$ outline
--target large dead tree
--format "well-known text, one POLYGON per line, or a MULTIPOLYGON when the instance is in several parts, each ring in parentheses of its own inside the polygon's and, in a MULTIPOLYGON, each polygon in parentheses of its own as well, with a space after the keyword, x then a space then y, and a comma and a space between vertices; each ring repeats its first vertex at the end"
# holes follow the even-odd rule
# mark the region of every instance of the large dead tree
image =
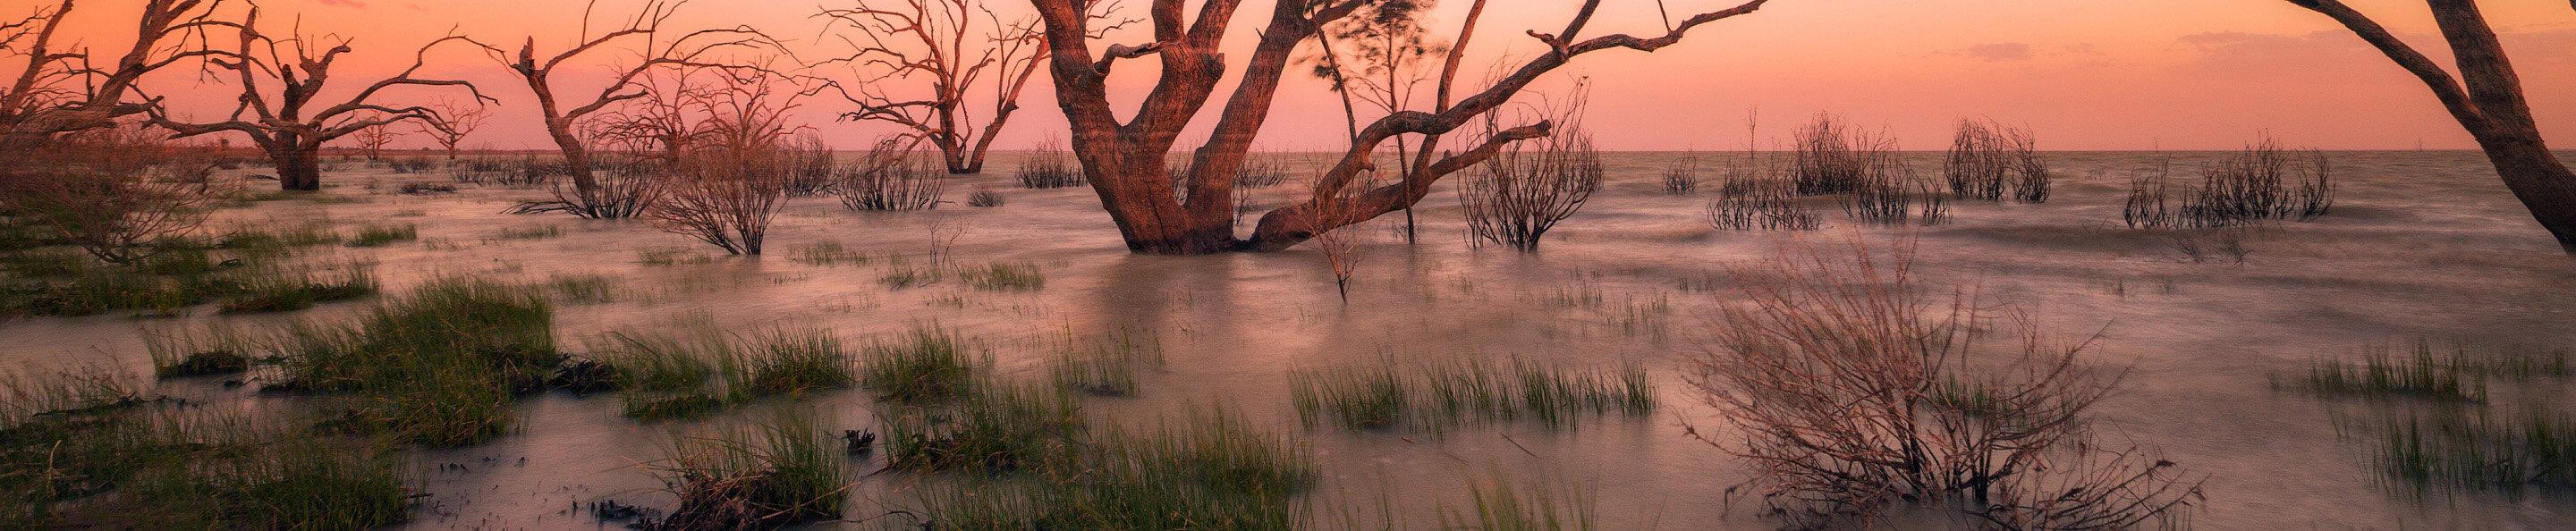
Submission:
MULTIPOLYGON (((1646 37, 1616 34, 1581 39, 1581 32, 1599 7, 1599 0, 1585 0, 1563 30, 1554 33, 1528 32, 1548 49, 1520 64, 1482 90, 1432 112, 1406 111, 1389 114, 1363 127, 1339 161, 1317 177, 1315 197, 1265 213, 1250 238, 1236 239, 1233 229, 1235 179, 1257 132, 1269 115, 1276 89, 1299 43, 1311 38, 1319 28, 1375 0, 1285 0, 1277 3, 1206 143, 1198 147, 1178 180, 1166 168, 1164 156, 1197 112, 1211 100, 1227 64, 1218 47, 1240 0, 1206 0, 1192 17, 1181 0, 1157 0, 1148 7, 1153 40, 1140 44, 1113 44, 1097 54, 1090 48, 1088 2, 1077 0, 1031 0, 1045 25, 1056 98, 1071 123, 1075 150, 1092 184, 1133 252, 1182 254, 1285 249, 1319 232, 1369 219, 1417 203, 1438 179, 1487 159, 1508 143, 1549 135, 1553 124, 1542 121, 1495 131, 1467 149, 1441 156, 1393 183, 1346 195, 1341 191, 1371 169, 1371 153, 1398 135, 1444 135, 1498 108, 1539 78, 1583 54, 1613 49, 1652 51, 1676 43, 1693 27, 1755 11, 1768 0, 1758 0, 1677 20, 1661 35, 1646 37), (1109 104, 1107 79, 1118 60, 1159 57, 1161 77, 1130 119, 1120 120, 1109 104), (1318 200, 1347 201, 1346 208, 1319 208, 1318 200)), ((1455 77, 1456 53, 1443 72, 1444 85, 1455 77)), ((1452 46, 1467 46, 1464 30, 1452 46)))
POLYGON ((283 191, 319 191, 321 150, 330 141, 373 128, 411 121, 444 122, 442 114, 425 106, 398 106, 375 103, 386 90, 401 87, 461 87, 478 100, 492 101, 467 81, 414 77, 425 65, 430 51, 443 43, 465 39, 452 35, 429 42, 415 51, 415 62, 398 74, 367 85, 340 102, 327 104, 320 98, 330 86, 331 69, 341 57, 353 51, 351 38, 332 36, 271 36, 258 29, 259 8, 254 7, 239 26, 237 48, 207 60, 217 68, 236 73, 240 101, 223 121, 199 123, 179 120, 157 106, 146 110, 154 124, 175 132, 174 139, 235 131, 249 137, 273 162, 283 191))
POLYGON ((458 158, 464 139, 482 126, 488 119, 489 107, 477 103, 469 106, 450 100, 441 100, 429 106, 440 115, 441 120, 436 122, 423 121, 415 123, 415 132, 427 136, 444 150, 447 159, 452 161, 458 158))
POLYGON ((2495 34, 2472 0, 2428 0, 2435 20, 2447 42, 2464 83, 2373 20, 2337 0, 2289 0, 2293 4, 2325 14, 2340 23, 2425 83, 2456 121, 2475 138, 2505 184, 2569 254, 2576 254, 2576 174, 2546 146, 2521 89, 2521 85, 2495 34))
POLYGON ((841 113, 844 120, 885 122, 901 126, 939 149, 950 174, 980 174, 988 148, 1018 106, 1019 95, 1047 54, 1035 21, 1006 22, 976 0, 902 0, 900 8, 880 8, 863 1, 850 8, 824 9, 819 15, 848 30, 836 36, 853 51, 825 63, 843 65, 865 73, 855 86, 833 85, 858 110, 841 113), (990 116, 979 126, 970 98, 975 92, 990 92, 990 116), (893 95, 888 86, 924 82, 930 85, 916 94, 893 95), (986 35, 975 35, 976 10, 992 26, 986 35))
POLYGON ((17 74, 0 87, 0 153, 37 146, 66 133, 111 127, 121 118, 144 114, 154 103, 135 86, 145 74, 191 58, 219 56, 226 52, 205 47, 203 37, 209 28, 238 26, 213 16, 221 0, 145 0, 133 25, 135 41, 121 54, 100 58, 83 46, 58 44, 58 31, 75 9, 73 0, 64 0, 52 8, 39 8, 24 19, 0 24, 0 60, 24 60, 17 74))
POLYGON ((529 36, 514 57, 491 45, 483 45, 493 58, 521 78, 535 98, 548 135, 564 156, 566 168, 574 182, 575 194, 565 199, 573 204, 552 208, 588 218, 617 218, 639 213, 645 205, 616 204, 628 195, 604 193, 592 170, 590 149, 579 133, 584 118, 623 101, 647 97, 647 93, 636 86, 637 79, 659 68, 675 66, 715 67, 701 60, 726 48, 772 46, 777 43, 747 26, 689 31, 665 41, 667 22, 686 1, 647 1, 624 25, 595 33, 590 20, 598 5, 594 0, 586 6, 577 44, 549 56, 540 56, 534 36, 529 36), (640 44, 640 60, 616 70, 608 83, 586 102, 559 97, 555 76, 566 63, 596 53, 608 53, 629 42, 640 44))

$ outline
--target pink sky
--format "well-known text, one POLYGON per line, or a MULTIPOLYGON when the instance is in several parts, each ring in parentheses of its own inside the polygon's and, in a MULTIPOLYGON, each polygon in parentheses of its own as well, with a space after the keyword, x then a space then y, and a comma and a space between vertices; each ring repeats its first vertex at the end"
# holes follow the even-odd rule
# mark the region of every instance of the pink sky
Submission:
MULTIPOLYGON (((1594 80, 1590 128, 1605 147, 1627 150, 1742 149, 1747 110, 1759 109, 1764 147, 1816 111, 1833 111, 1860 125, 1884 128, 1910 149, 1939 149, 1958 118, 1981 117, 2031 127, 2047 149, 2234 148, 2266 130, 2290 144, 2336 149, 2473 148, 2473 144, 2414 79, 2325 18, 2278 0, 1774 0, 1758 13, 1701 27, 1680 44, 1652 54, 1615 50, 1584 56, 1545 86, 1560 89, 1575 75, 1594 80)), ((353 86, 407 64, 411 49, 451 29, 512 46, 532 34, 548 49, 571 42, 582 0, 266 0, 264 19, 281 23, 299 15, 306 30, 354 35, 356 51, 334 76, 353 86)), ((2576 10, 2562 0, 2487 0, 2482 3, 2515 61, 2547 137, 2560 148, 2576 147, 2576 74, 2576 10)), ((504 103, 468 144, 506 149, 545 146, 526 89, 478 53, 458 46, 435 56, 434 74, 475 80, 504 103)), ((814 7, 847 5, 849 0, 701 0, 686 7, 678 23, 692 28, 749 24, 768 30, 809 56, 824 53, 814 7)), ((1285 88, 1261 141, 1269 150, 1339 149, 1343 127, 1338 101, 1318 82, 1298 76, 1285 88)), ((1473 72, 1506 55, 1528 56, 1536 46, 1523 29, 1559 30, 1575 1, 1496 0, 1467 62, 1473 72)), ((2347 0, 2438 58, 2446 57, 2421 1, 2347 0)), ((998 147, 1021 149, 1064 127, 1041 73, 998 147)), ((128 7, 112 0, 86 0, 72 34, 103 49, 123 45, 128 7)), ((228 109, 229 88, 198 85, 190 72, 161 76, 151 88, 201 115, 228 109)), ((825 139, 854 148, 888 128, 830 121, 830 112, 848 106, 836 99, 809 99, 803 107, 825 139)), ((1660 31, 1653 1, 1613 0, 1588 33, 1660 31)), ((1242 7, 1228 45, 1246 49, 1269 10, 1265 1, 1242 7)), ((1133 101, 1152 80, 1151 62, 1129 62, 1113 80, 1133 101)), ((1447 0, 1434 14, 1435 33, 1452 33, 1467 1, 1447 0)), ((1721 8, 1732 1, 1671 0, 1674 12, 1721 8)), ((30 10, 37 0, 0 0, 0 14, 30 10)), ((987 0, 1006 16, 1028 9, 1017 0, 987 0)), ((642 0, 602 0, 606 13, 624 11, 642 0)), ((392 95, 418 101, 420 91, 392 95)))

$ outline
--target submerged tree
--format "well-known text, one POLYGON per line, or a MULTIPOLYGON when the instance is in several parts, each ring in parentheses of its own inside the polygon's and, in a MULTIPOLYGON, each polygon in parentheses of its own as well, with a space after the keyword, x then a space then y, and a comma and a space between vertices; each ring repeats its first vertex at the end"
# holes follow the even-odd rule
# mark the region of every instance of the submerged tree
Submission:
POLYGON ((835 36, 852 49, 847 55, 827 61, 857 69, 884 69, 867 75, 854 86, 834 84, 857 110, 841 113, 844 120, 886 122, 901 126, 939 150, 949 174, 980 174, 988 148, 1018 107, 1018 98, 1048 53, 1034 20, 1006 22, 978 0, 902 0, 902 8, 879 8, 864 0, 849 8, 825 9, 819 14, 849 31, 835 36), (979 126, 968 100, 977 92, 990 92, 990 116, 979 126), (896 96, 884 89, 892 84, 927 82, 918 95, 896 96), (980 11, 991 26, 986 35, 972 37, 977 16, 973 11, 980 11))
POLYGON ((2336 0, 2288 0, 2293 4, 2330 16, 2426 84, 2457 122, 2475 138, 2505 184, 2568 253, 2576 254, 2576 174, 2547 147, 2522 92, 2521 85, 2495 34, 2472 0, 2427 0, 2450 49, 2464 83, 2370 18, 2336 0))
POLYGON ((478 100, 488 100, 468 81, 417 78, 415 74, 424 67, 429 51, 443 43, 465 39, 451 35, 431 42, 416 50, 414 63, 396 75, 372 83, 337 104, 326 104, 318 98, 329 87, 330 69, 342 55, 353 51, 349 37, 273 36, 258 30, 259 8, 253 7, 239 26, 237 49, 208 58, 214 66, 237 73, 239 103, 222 122, 199 123, 180 121, 159 107, 149 109, 153 124, 176 132, 174 139, 225 132, 239 132, 249 137, 271 158, 284 191, 319 191, 321 150, 326 143, 364 130, 409 121, 443 124, 445 119, 435 110, 425 106, 392 106, 375 102, 385 90, 402 86, 462 87, 478 100), (268 82, 276 84, 274 95, 266 92, 268 82))
MULTIPOLYGON (((1074 151, 1132 251, 1145 253, 1188 254, 1288 248, 1318 232, 1363 221, 1416 204, 1443 177, 1482 162, 1510 143, 1549 135, 1555 125, 1544 121, 1499 130, 1462 151, 1413 162, 1418 170, 1395 182, 1346 195, 1340 192, 1373 167, 1371 156, 1378 146, 1400 135, 1437 135, 1451 132, 1500 107, 1533 82, 1583 54, 1614 49, 1653 51, 1679 42, 1691 28, 1754 11, 1769 0, 1755 0, 1733 7, 1678 19, 1661 35, 1646 37, 1618 34, 1581 38, 1581 33, 1599 7, 1599 0, 1584 1, 1564 29, 1553 34, 1530 31, 1548 50, 1518 64, 1480 91, 1430 112, 1402 110, 1363 126, 1339 161, 1319 176, 1316 196, 1266 213, 1249 239, 1237 239, 1233 230, 1236 179, 1257 132, 1269 116, 1276 90, 1297 47, 1322 27, 1378 0, 1278 1, 1206 143, 1197 148, 1176 179, 1164 158, 1195 115, 1213 99, 1227 63, 1218 46, 1241 1, 1208 0, 1190 17, 1181 1, 1154 2, 1149 9, 1153 41, 1137 45, 1116 44, 1094 54, 1091 3, 1075 0, 1032 0, 1046 29, 1056 97, 1072 125, 1074 151), (1160 58, 1159 79, 1130 119, 1121 121, 1108 101, 1108 77, 1118 61, 1148 56, 1160 58), (1318 201, 1347 201, 1347 208, 1321 209, 1318 201)), ((1461 55, 1453 52, 1443 67, 1440 84, 1452 84, 1461 55)), ((1451 46, 1464 47, 1470 24, 1451 46)))
POLYGON ((230 53, 204 45, 206 30, 239 25, 213 16, 220 3, 197 0, 145 0, 131 27, 136 29, 135 39, 123 53, 112 57, 94 57, 86 47, 62 48, 56 41, 58 31, 76 7, 72 0, 63 0, 57 7, 38 9, 23 19, 0 23, 0 59, 15 58, 25 60, 18 73, 0 87, 0 154, 32 148, 67 133, 114 127, 118 118, 142 115, 154 104, 135 88, 144 75, 190 58, 226 56, 230 53))
POLYGON ((559 210, 587 218, 623 218, 641 214, 648 204, 632 204, 635 197, 650 197, 604 189, 592 169, 590 147, 579 133, 584 118, 618 103, 649 96, 635 85, 638 78, 665 66, 717 66, 701 60, 727 48, 750 48, 774 45, 767 37, 748 27, 695 30, 665 40, 667 22, 686 1, 649 1, 621 26, 604 32, 593 32, 588 18, 597 6, 595 0, 587 5, 577 44, 551 56, 538 56, 536 38, 530 35, 514 57, 504 54, 499 47, 482 44, 492 57, 515 73, 527 86, 537 102, 547 133, 565 158, 565 168, 573 182, 573 193, 563 198, 566 204, 547 208, 525 208, 521 211, 559 210), (640 40, 640 61, 616 71, 604 88, 586 102, 559 98, 555 75, 566 62, 599 53, 612 52, 618 44, 640 40))

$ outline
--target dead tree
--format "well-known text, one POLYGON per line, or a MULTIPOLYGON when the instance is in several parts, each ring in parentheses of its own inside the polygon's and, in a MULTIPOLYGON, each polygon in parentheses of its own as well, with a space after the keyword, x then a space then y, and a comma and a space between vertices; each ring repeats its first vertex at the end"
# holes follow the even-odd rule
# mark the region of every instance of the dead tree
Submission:
POLYGON ((183 122, 156 107, 148 110, 153 124, 175 132, 174 139, 233 131, 250 137, 274 163, 283 191, 319 191, 321 150, 326 143, 368 129, 409 121, 444 122, 437 110, 421 106, 391 106, 374 102, 385 90, 398 87, 461 87, 478 100, 496 101, 482 95, 469 81, 415 78, 415 74, 425 66, 429 52, 442 43, 465 40, 459 36, 442 37, 418 48, 413 65, 394 76, 374 82, 337 104, 325 104, 317 98, 325 91, 333 64, 352 50, 350 38, 331 36, 269 36, 258 29, 259 10, 255 6, 239 26, 237 49, 208 59, 215 67, 237 73, 239 103, 224 121, 205 123, 183 122), (270 82, 277 86, 274 95, 264 90, 270 82))
POLYGON ((796 169, 789 136, 800 129, 786 123, 802 91, 780 89, 770 77, 734 79, 711 99, 702 124, 694 128, 706 132, 671 165, 675 177, 666 194, 645 214, 655 226, 669 232, 690 236, 725 250, 731 255, 762 255, 766 231, 777 210, 784 201, 796 169))
POLYGON ((404 132, 391 128, 391 123, 364 128, 349 136, 360 148, 367 160, 373 161, 381 160, 382 151, 400 138, 404 132))
MULTIPOLYGON (((1351 194, 1345 214, 1324 216, 1313 197, 1266 213, 1248 239, 1236 239, 1233 229, 1235 179, 1259 129, 1269 116, 1275 93, 1298 44, 1311 38, 1322 25, 1347 16, 1371 0, 1277 2, 1206 142, 1195 150, 1180 179, 1174 179, 1163 159, 1195 115, 1213 98, 1226 66, 1219 44, 1241 1, 1208 0, 1190 17, 1181 1, 1157 1, 1150 6, 1152 42, 1111 45, 1099 54, 1091 51, 1091 3, 1075 0, 1032 0, 1045 27, 1056 97, 1072 126, 1074 149, 1091 183, 1131 250, 1142 253, 1199 254, 1238 250, 1279 251, 1306 239, 1316 232, 1366 220, 1417 203, 1440 178, 1484 161, 1509 143, 1546 136, 1555 126, 1544 121, 1505 129, 1462 151, 1416 163, 1421 170, 1395 182, 1351 194), (1117 62, 1149 56, 1160 58, 1159 80, 1129 119, 1121 121, 1108 103, 1108 77, 1117 62)), ((1614 49, 1653 51, 1680 41, 1691 28, 1755 11, 1768 0, 1755 0, 1730 8, 1677 19, 1664 34, 1647 37, 1616 34, 1581 39, 1581 33, 1601 2, 1585 0, 1565 28, 1553 34, 1530 31, 1548 50, 1524 61, 1480 91, 1430 112, 1395 112, 1364 126, 1338 162, 1318 176, 1318 198, 1335 198, 1371 165, 1371 152, 1397 135, 1442 135, 1502 106, 1526 86, 1583 54, 1614 49)), ((1458 53, 1443 68, 1441 84, 1454 81, 1458 53)), ((1451 46, 1466 46, 1464 30, 1451 46)))
POLYGON ((2496 36, 2472 0, 2428 0, 2436 22, 2448 43, 2460 74, 2459 79, 2366 16, 2336 0, 2288 0, 2293 4, 2331 17, 2425 83, 2458 123, 2475 138, 2505 184, 2568 253, 2576 255, 2576 174, 2544 144, 2517 77, 2496 36))
POLYGON ((878 8, 862 0, 855 7, 823 10, 819 15, 848 30, 836 37, 853 49, 847 55, 824 62, 870 71, 855 85, 834 84, 840 94, 859 110, 841 113, 842 120, 890 122, 906 129, 939 149, 949 174, 980 174, 989 145, 1018 108, 1018 98, 1048 53, 1035 21, 1005 21, 977 0, 900 0, 901 8, 878 8), (990 116, 979 125, 970 98, 975 91, 990 91, 990 116), (898 96, 884 90, 888 85, 928 83, 918 94, 898 96), (972 36, 979 9, 992 27, 985 36, 972 36))
POLYGON ((145 114, 156 103, 135 88, 140 79, 153 71, 193 58, 224 56, 227 52, 204 45, 207 29, 239 26, 214 16, 221 0, 143 0, 139 17, 129 26, 136 29, 134 42, 122 53, 112 57, 94 57, 89 49, 75 45, 66 49, 56 42, 58 30, 75 9, 73 0, 64 0, 50 9, 40 8, 22 20, 0 23, 0 59, 21 58, 26 62, 0 89, 0 154, 39 146, 65 133, 114 127, 117 119, 145 114))
POLYGON ((439 122, 415 122, 415 132, 427 136, 444 150, 448 160, 453 161, 458 158, 464 139, 482 126, 489 117, 489 108, 479 104, 468 106, 449 100, 441 100, 429 106, 443 119, 439 122))
POLYGON ((717 66, 701 60, 724 49, 775 46, 767 37, 746 26, 690 31, 665 41, 665 24, 686 1, 649 1, 621 27, 595 34, 589 20, 598 5, 595 0, 586 6, 578 43, 553 55, 540 57, 535 37, 529 36, 514 57, 500 48, 479 42, 493 58, 522 79, 535 98, 548 135, 565 157, 565 165, 573 181, 574 193, 567 198, 572 204, 522 210, 559 210, 587 218, 622 218, 638 214, 649 205, 623 204, 629 199, 643 196, 606 192, 593 174, 590 147, 579 133, 584 118, 620 102, 648 97, 648 93, 635 87, 637 79, 658 68, 673 66, 717 66), (640 41, 640 61, 619 70, 602 91, 585 102, 560 98, 554 85, 556 71, 567 62, 632 41, 640 41))

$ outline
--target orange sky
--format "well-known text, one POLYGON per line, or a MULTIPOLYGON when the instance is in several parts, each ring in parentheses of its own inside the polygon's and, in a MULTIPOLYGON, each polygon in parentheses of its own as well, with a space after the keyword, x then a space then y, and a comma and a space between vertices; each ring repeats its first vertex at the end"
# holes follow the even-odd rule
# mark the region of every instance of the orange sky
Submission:
MULTIPOLYGON (((2032 127, 2047 149, 2234 148, 2266 129, 2287 143, 2337 149, 2469 148, 2474 146, 2415 79, 2321 16, 2276 0, 1774 0, 1758 13, 1701 27, 1681 44, 1652 54, 1613 50, 1585 56, 1560 72, 1555 88, 1577 75, 1595 80, 1590 128, 1606 148, 1638 150, 1742 148, 1746 111, 1758 108, 1765 146, 1815 111, 1836 111, 1857 124, 1885 128, 1910 149, 1939 149, 1959 117, 1983 117, 2032 127)), ((306 30, 354 35, 356 52, 334 76, 370 81, 408 62, 411 48, 454 29, 510 46, 533 34, 550 48, 570 42, 582 0, 266 0, 264 19, 281 23, 299 15, 306 30)), ((2576 10, 2563 0, 2484 0, 2485 11, 2502 33, 2551 143, 2576 148, 2576 83, 2576 10)), ((467 144, 501 148, 544 146, 526 90, 480 54, 458 46, 436 56, 435 74, 474 80, 504 102, 489 125, 467 144)), ((685 8, 678 24, 695 27, 754 24, 816 55, 815 5, 845 6, 850 0, 699 0, 685 8)), ((1302 75, 1286 87, 1261 142, 1270 149, 1339 149, 1343 127, 1337 99, 1302 75)), ((1559 29, 1573 1, 1496 0, 1467 63, 1473 72, 1507 54, 1528 55, 1536 46, 1523 29, 1559 29)), ((2439 58, 2443 54, 2421 1, 2347 0, 2439 58)), ((998 146, 1017 149, 1063 127, 1042 73, 998 146)), ((123 45, 130 8, 121 0, 84 0, 70 34, 104 49, 123 45)), ((216 114, 231 98, 226 88, 196 85, 191 72, 171 73, 148 88, 181 101, 183 111, 216 114)), ((847 106, 834 99, 812 99, 804 107, 825 137, 840 146, 861 147, 885 126, 830 122, 828 112, 847 106)), ((1591 31, 1657 31, 1655 4, 1646 0, 1610 0, 1591 31)), ((1228 45, 1247 49, 1268 3, 1256 0, 1242 10, 1228 45)), ((1112 80, 1132 98, 1151 82, 1151 62, 1130 62, 1112 80)), ((1447 0, 1435 14, 1437 33, 1453 32, 1466 0, 1447 0)), ((1671 0, 1675 12, 1731 6, 1726 0, 1671 0)), ((0 13, 25 13, 40 0, 0 0, 0 13)), ((987 0, 1006 15, 1027 10, 1017 0, 987 0)), ((602 0, 607 12, 624 11, 642 0, 602 0)))

